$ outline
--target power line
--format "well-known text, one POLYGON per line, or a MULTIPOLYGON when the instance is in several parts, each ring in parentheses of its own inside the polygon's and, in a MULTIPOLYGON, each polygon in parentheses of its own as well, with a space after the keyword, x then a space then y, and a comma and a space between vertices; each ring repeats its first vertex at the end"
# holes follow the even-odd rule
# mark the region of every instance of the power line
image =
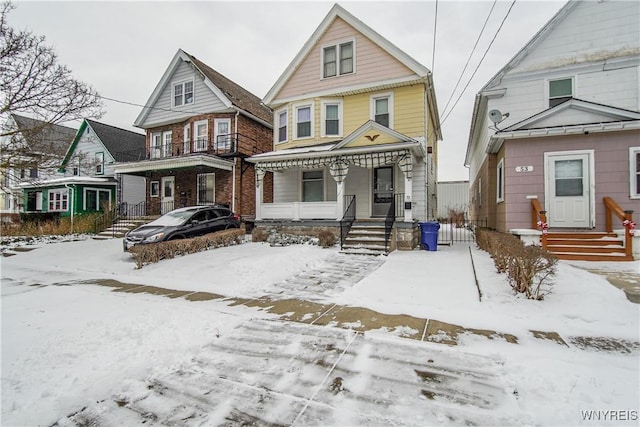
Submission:
POLYGON ((474 71, 469 80, 456 100, 450 111, 441 119, 440 124, 444 123, 451 113, 455 108, 462 96, 468 87, 479 68, 486 56, 489 50, 496 39, 499 33, 510 13, 512 9, 516 2, 516 0, 513 0, 506 14, 496 32, 493 38, 485 51, 480 61, 476 67, 474 71))
POLYGON ((455 93, 458 88, 462 78, 478 45, 497 2, 497 0, 494 0, 493 4, 485 21, 481 30, 471 51, 464 67, 446 104, 441 113, 444 114, 448 107, 455 94, 455 93))
POLYGON ((438 10, 438 0, 436 0, 435 5, 434 27, 433 43, 432 54, 432 62, 431 71, 433 74, 435 63, 436 41, 437 24, 438 10))
POLYGON ((114 102, 132 106, 140 107, 145 109, 154 110, 158 110, 168 112, 176 112, 188 114, 201 114, 197 111, 189 111, 173 109, 169 109, 160 107, 153 107, 146 105, 139 104, 131 102, 115 99, 101 95, 97 95, 99 98, 114 102))

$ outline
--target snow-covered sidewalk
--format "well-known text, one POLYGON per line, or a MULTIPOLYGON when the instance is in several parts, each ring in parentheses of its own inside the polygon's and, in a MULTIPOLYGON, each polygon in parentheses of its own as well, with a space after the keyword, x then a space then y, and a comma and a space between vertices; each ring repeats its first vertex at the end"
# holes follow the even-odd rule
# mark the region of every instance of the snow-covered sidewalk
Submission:
MULTIPOLYGON (((553 331, 564 337, 607 337, 633 342, 639 341, 640 309, 603 278, 561 262, 553 293, 540 303, 514 297, 503 275, 496 274, 488 254, 466 246, 440 247, 438 251, 395 252, 361 268, 346 262, 336 267, 337 250, 310 246, 270 247, 265 244, 249 243, 169 260, 137 270, 129 255, 122 252, 120 240, 53 243, 2 260, 2 425, 27 425, 80 422, 63 418, 88 405, 82 417, 104 411, 104 422, 118 425, 119 416, 131 417, 128 423, 206 425, 245 413, 268 422, 311 424, 458 424, 467 421, 482 424, 595 424, 584 419, 599 414, 598 424, 607 424, 599 410, 627 411, 612 424, 636 425, 640 386, 638 352, 602 351, 535 338, 531 331, 553 331), (282 322, 276 314, 232 302, 257 298, 312 300, 319 304, 362 307, 386 315, 401 314, 473 328, 490 329, 518 336, 519 344, 472 334, 458 337, 458 347, 398 338, 394 332, 383 328, 359 334, 326 326, 282 322), (228 297, 198 302, 143 293, 111 292, 111 288, 85 284, 107 279, 192 292, 208 292, 228 297), (488 376, 478 381, 498 393, 484 406, 473 400, 478 389, 467 371, 485 359, 488 376), (162 385, 175 380, 181 396, 167 410, 154 403, 157 379, 162 385), (184 389, 205 379, 206 394, 190 396, 184 389), (370 411, 368 389, 384 401, 379 413, 370 411), (461 403, 444 391, 440 383, 477 404, 461 403), (479 302, 471 261, 472 255, 483 297, 479 302), (393 396, 382 396, 377 387, 399 389, 393 396), (151 405, 149 419, 141 416, 144 405, 151 405), (403 364, 407 353, 416 354, 417 360, 403 364), (120 405, 130 409, 129 416, 113 409, 120 405), (354 335, 353 347, 338 359, 354 335), (394 383, 383 383, 397 371, 394 383), (343 390, 332 383, 339 376, 343 390), (376 348, 385 351, 383 364, 376 348), (258 358, 243 359, 245 351, 258 358), (256 359, 269 365, 254 367, 256 359), (234 389, 225 400, 218 396, 234 389), (233 341, 246 335, 244 342, 233 341)), ((619 267, 634 271, 640 264, 626 263, 619 267)))

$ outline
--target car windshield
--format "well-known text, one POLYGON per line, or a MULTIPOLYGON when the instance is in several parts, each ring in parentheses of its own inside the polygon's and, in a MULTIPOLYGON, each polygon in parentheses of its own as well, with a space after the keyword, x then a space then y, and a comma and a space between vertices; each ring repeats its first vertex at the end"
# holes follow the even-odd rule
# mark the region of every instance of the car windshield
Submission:
POLYGON ((185 210, 181 211, 173 211, 166 214, 146 225, 155 226, 176 226, 184 224, 194 213, 194 210, 185 210))

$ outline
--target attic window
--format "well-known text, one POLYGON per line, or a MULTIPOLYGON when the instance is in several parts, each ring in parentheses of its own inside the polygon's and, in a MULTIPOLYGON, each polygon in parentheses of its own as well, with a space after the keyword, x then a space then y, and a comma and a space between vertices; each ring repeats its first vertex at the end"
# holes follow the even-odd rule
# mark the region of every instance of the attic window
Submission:
POLYGON ((573 78, 564 78, 566 79, 552 80, 549 81, 549 108, 554 107, 572 98, 573 96, 573 78))
POLYGON ((193 81, 188 81, 184 82, 178 83, 173 84, 173 106, 178 107, 184 105, 192 104, 194 100, 194 86, 193 81))
POLYGON ((354 41, 347 41, 349 42, 340 43, 330 46, 325 46, 322 51, 322 58, 323 64, 322 74, 323 78, 334 77, 338 75, 350 74, 354 72, 354 50, 355 52, 354 41))

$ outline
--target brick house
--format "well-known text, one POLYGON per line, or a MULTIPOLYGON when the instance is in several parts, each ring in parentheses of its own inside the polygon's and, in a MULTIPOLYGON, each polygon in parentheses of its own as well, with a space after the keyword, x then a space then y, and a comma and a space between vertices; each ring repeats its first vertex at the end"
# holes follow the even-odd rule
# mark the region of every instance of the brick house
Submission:
MULTIPOLYGON (((248 157, 272 149, 272 114, 270 109, 264 106, 259 98, 183 50, 179 49, 133 125, 146 130, 146 159, 117 166, 117 173, 143 176, 147 177, 146 210, 149 214, 165 213, 175 208, 216 203, 227 205, 245 220, 255 216, 255 173, 253 165, 244 160, 248 157)), ((272 179, 269 175, 262 197, 272 200, 272 179)))

